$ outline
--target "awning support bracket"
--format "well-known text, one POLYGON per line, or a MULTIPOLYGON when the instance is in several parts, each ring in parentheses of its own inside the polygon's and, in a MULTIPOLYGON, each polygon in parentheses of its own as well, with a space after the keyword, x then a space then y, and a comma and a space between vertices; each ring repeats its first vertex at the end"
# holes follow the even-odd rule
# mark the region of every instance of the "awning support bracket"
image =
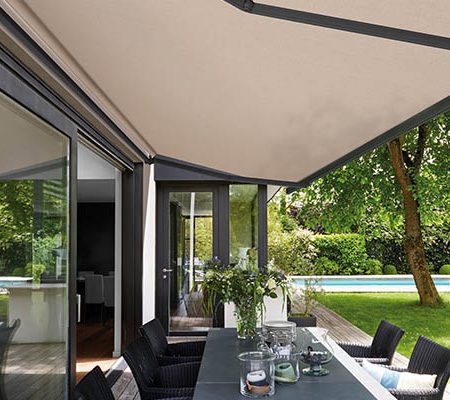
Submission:
POLYGON ((223 0, 241 10, 252 14, 294 22, 317 26, 375 37, 442 49, 446 50, 450 50, 450 38, 426 33, 408 30, 358 21, 325 15, 285 8, 265 4, 257 3, 252 0, 223 0))

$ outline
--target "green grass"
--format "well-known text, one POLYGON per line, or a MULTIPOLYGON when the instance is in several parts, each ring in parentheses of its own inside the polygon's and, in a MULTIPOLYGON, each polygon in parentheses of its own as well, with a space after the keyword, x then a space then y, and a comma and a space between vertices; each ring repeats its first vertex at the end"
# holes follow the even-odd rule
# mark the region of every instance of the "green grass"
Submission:
POLYGON ((1 321, 5 321, 7 320, 8 308, 8 295, 0 295, 0 319, 1 321))
POLYGON ((450 347, 450 293, 440 294, 444 304, 436 307, 424 307, 419 305, 418 295, 414 293, 328 293, 321 296, 320 302, 340 315, 364 331, 373 336, 381 319, 386 319, 404 329, 405 333, 396 351, 409 358, 419 335, 424 335, 447 347, 450 347))
POLYGON ((8 298, 9 296, 5 294, 0 294, 0 320, 5 322, 8 316, 8 298))

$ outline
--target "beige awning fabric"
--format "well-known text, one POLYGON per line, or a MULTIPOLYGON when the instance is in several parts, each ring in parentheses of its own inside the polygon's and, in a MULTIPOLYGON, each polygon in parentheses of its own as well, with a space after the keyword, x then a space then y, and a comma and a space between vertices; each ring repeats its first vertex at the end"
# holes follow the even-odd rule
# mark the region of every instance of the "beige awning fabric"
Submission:
MULTIPOLYGON (((151 155, 165 156, 235 175, 289 183, 303 181, 341 160, 357 155, 358 149, 437 103, 445 108, 450 94, 450 50, 260 16, 244 12, 223 0, 153 0, 105 1, 1 0, 4 10, 39 44, 136 144, 151 155)), ((450 38, 450 2, 446 0, 363 0, 323 1, 291 0, 267 0, 265 4, 450 38)))

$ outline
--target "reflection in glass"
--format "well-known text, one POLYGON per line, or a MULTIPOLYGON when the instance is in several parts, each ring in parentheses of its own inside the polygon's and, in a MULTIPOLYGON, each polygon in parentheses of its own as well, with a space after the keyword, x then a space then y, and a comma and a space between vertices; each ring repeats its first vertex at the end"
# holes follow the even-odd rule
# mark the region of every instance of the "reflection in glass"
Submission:
POLYGON ((2 139, 0 150, 0 327, 1 394, 3 398, 28 399, 40 398, 51 399, 65 398, 67 323, 68 216, 68 139, 2 96, 0 102, 0 135, 2 139), (8 357, 3 356, 7 351, 8 357))
POLYGON ((202 281, 205 262, 213 257, 213 192, 172 192, 169 194, 170 222, 169 236, 170 266, 171 272, 169 272, 170 284, 170 330, 189 330, 201 327, 207 327, 211 326, 212 321, 209 315, 205 315, 202 304, 203 296, 198 284, 202 281))
POLYGON ((233 265, 239 264, 246 265, 249 263, 253 266, 258 266, 257 254, 258 236, 258 185, 235 184, 237 185, 230 185, 229 194, 229 208, 230 242, 230 263, 233 265))

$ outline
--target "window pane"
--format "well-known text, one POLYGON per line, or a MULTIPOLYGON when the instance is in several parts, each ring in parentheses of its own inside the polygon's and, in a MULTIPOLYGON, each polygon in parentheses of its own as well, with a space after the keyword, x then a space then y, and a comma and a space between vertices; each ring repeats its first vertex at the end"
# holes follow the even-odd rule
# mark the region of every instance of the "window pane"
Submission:
POLYGON ((204 263, 213 257, 213 192, 170 192, 169 197, 170 216, 169 245, 170 272, 168 276, 170 280, 170 331, 185 331, 201 329, 212 326, 212 319, 210 315, 205 314, 202 304, 203 300, 200 284, 203 279, 204 263))
POLYGON ((6 391, 6 398, 23 399, 63 399, 65 395, 68 314, 67 297, 68 248, 68 139, 4 97, 0 97, 0 135, 2 143, 0 150, 0 320, 0 351, 5 350, 9 355, 3 361, 2 391, 6 391))
POLYGON ((241 264, 250 263, 257 266, 258 224, 258 185, 230 185, 229 199, 230 227, 230 263, 234 265, 241 263, 241 264))

